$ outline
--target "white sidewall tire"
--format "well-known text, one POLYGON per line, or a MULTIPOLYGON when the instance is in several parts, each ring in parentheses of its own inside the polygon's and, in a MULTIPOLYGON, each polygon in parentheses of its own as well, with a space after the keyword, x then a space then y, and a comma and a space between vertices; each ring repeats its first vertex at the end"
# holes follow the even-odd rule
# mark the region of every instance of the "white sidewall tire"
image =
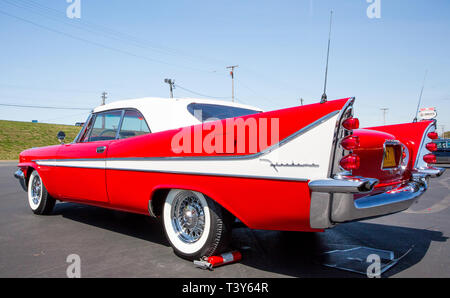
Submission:
POLYGON ((211 215, 206 198, 205 199, 204 195, 198 192, 178 189, 172 189, 168 194, 164 204, 163 211, 163 222, 166 233, 172 245, 179 251, 184 254, 189 255, 193 255, 197 253, 203 249, 208 240, 209 236, 211 232, 211 215), (173 226, 172 221, 172 208, 175 197, 181 192, 190 192, 197 196, 203 208, 205 215, 205 225, 204 230, 200 238, 195 242, 191 243, 187 243, 181 240, 176 233, 173 226))
POLYGON ((42 180, 37 172, 38 171, 33 171, 30 176, 28 186, 28 200, 30 208, 34 211, 36 211, 42 203, 43 189, 43 185, 42 180), (39 178, 41 184, 41 188, 40 197, 38 202, 36 205, 33 201, 32 192, 32 187, 33 181, 36 176, 39 178))

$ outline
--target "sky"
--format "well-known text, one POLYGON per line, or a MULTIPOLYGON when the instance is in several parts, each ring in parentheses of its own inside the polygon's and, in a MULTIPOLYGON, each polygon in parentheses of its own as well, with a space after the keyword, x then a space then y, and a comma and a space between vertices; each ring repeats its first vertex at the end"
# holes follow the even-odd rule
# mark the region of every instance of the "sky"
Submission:
POLYGON ((0 0, 0 104, 31 105, 73 108, 68 110, 42 109, 5 106, 0 105, 0 119, 68 124, 85 121, 90 109, 100 104, 102 91, 108 92, 107 102, 138 97, 169 97, 169 86, 163 82, 165 78, 174 79, 177 86, 173 93, 177 97, 201 97, 196 94, 231 100, 231 79, 226 66, 239 65, 235 72, 235 88, 237 101, 267 110, 273 110, 299 105, 302 97, 305 104, 318 103, 323 91, 330 11, 333 10, 333 20, 327 93, 329 100, 356 96, 355 114, 360 120, 362 127, 383 125, 383 114, 380 108, 388 108, 386 124, 409 122, 413 120, 424 76, 427 72, 421 107, 437 107, 438 123, 450 131, 450 0, 371 0, 380 2, 379 18, 368 18, 369 0, 271 0, 229 0, 225 1, 197 0, 152 1, 80 0, 80 18, 67 18, 66 10, 70 4, 63 0, 0 0))

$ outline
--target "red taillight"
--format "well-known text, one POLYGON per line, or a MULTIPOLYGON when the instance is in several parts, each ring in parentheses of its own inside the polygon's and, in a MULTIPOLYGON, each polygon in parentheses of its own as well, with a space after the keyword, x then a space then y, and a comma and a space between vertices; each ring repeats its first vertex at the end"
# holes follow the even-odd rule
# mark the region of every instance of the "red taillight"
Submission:
POLYGON ((348 136, 341 141, 341 146, 346 150, 352 150, 358 148, 360 144, 358 136, 348 136))
POLYGON ((343 127, 348 130, 358 129, 359 127, 359 119, 357 118, 347 118, 342 124, 343 127))
POLYGON ((427 136, 431 139, 435 140, 433 139, 438 139, 438 134, 435 132, 429 132, 427 136))
POLYGON ((433 154, 428 154, 424 156, 423 159, 426 163, 432 164, 436 163, 436 156, 433 154))
POLYGON ((435 143, 430 143, 426 144, 426 149, 432 152, 436 151, 437 149, 437 144, 435 143))
POLYGON ((355 154, 351 154, 346 156, 341 159, 340 164, 341 167, 346 170, 355 170, 359 168, 360 164, 360 160, 359 156, 355 154))

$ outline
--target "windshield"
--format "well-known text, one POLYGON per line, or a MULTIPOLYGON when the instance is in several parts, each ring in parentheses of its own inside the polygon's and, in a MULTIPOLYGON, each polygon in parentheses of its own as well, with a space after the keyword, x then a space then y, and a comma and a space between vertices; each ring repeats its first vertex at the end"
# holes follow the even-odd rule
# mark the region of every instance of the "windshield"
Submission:
POLYGON ((221 119, 231 118, 249 115, 259 113, 262 111, 255 110, 236 107, 220 105, 212 104, 192 103, 187 106, 188 111, 200 121, 204 122, 211 118, 218 119, 223 120, 221 119))

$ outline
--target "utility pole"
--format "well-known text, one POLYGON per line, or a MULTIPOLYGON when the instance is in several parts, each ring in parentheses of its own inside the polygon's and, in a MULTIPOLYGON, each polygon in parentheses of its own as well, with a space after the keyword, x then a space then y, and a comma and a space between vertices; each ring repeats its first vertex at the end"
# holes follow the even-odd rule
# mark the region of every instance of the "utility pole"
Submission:
POLYGON ((330 48, 331 38, 332 20, 333 12, 331 9, 330 16, 329 31, 328 46, 327 53, 326 68, 325 72, 324 89, 323 95, 322 95, 320 103, 324 103, 327 102, 327 97, 326 93, 327 83, 328 70, 329 60, 329 56, 330 48))
POLYGON ((383 108, 379 109, 383 112, 383 122, 385 126, 386 124, 386 114, 389 109, 387 108, 383 108))
POLYGON ((234 102, 234 68, 240 67, 238 66, 240 65, 235 65, 233 66, 229 66, 225 68, 230 69, 231 69, 230 73, 232 80, 232 102, 234 102))
MULTIPOLYGON (((102 97, 102 105, 105 105, 107 96, 107 92, 104 91, 102 94, 101 99, 102 97)), ((102 128, 104 129, 106 124, 105 122, 105 118, 106 117, 102 116, 102 128)))
POLYGON ((107 92, 103 92, 101 97, 102 99, 102 105, 105 105, 106 100, 107 96, 107 92))
POLYGON ((300 98, 301 106, 303 106, 304 99, 302 98, 300 98))
POLYGON ((173 98, 173 90, 175 87, 174 88, 175 82, 175 80, 169 79, 166 78, 164 81, 166 83, 170 85, 170 97, 173 98))

